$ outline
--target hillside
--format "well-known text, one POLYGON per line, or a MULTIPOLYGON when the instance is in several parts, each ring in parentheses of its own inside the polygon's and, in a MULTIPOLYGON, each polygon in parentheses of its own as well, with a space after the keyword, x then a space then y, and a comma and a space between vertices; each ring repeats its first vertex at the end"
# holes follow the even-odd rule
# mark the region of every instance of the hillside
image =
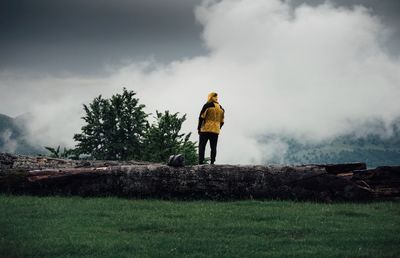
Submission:
POLYGON ((284 159, 286 163, 296 164, 301 163, 344 163, 357 161, 358 162, 365 162, 370 167, 374 167, 386 165, 400 165, 400 134, 398 130, 393 133, 392 137, 383 138, 378 135, 369 135, 363 138, 359 138, 353 135, 349 135, 338 137, 332 140, 316 144, 303 144, 293 139, 285 140, 289 147, 284 159))
POLYGON ((3 114, 0 114, 0 152, 16 153, 21 154, 34 154, 43 153, 40 147, 32 146, 26 139, 26 121, 24 116, 20 116, 13 118, 3 114))
POLYGON ((360 137, 354 133, 340 136, 328 140, 312 143, 308 141, 303 141, 292 138, 288 136, 276 135, 270 135, 263 137, 262 142, 267 144, 270 142, 279 142, 284 146, 285 154, 277 154, 273 157, 266 160, 266 163, 287 164, 314 164, 337 163, 362 162, 366 163, 369 168, 388 165, 391 166, 400 165, 400 118, 389 127, 384 127, 382 121, 376 120, 368 126, 368 130, 375 133, 366 134, 360 137))

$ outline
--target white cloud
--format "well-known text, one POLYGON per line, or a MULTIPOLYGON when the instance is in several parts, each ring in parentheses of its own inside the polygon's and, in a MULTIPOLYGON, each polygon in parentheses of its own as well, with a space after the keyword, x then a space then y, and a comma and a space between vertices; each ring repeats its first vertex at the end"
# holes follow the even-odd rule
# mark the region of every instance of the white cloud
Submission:
POLYGON ((173 112, 187 113, 188 119, 183 130, 195 132, 198 113, 205 101, 208 92, 215 91, 219 93, 221 103, 226 110, 226 123, 220 136, 217 161, 221 163, 258 163, 279 153, 284 153, 286 146, 278 142, 261 143, 256 139, 265 134, 285 134, 304 140, 318 141, 339 135, 361 130, 365 123, 374 119, 381 119, 388 126, 400 113, 400 62, 398 57, 389 57, 385 51, 385 42, 388 38, 388 30, 366 8, 358 7, 348 9, 336 7, 328 3, 315 7, 303 5, 294 9, 288 3, 275 0, 225 0, 221 1, 206 1, 196 9, 196 17, 204 28, 203 38, 210 54, 162 65, 150 60, 146 63, 133 63, 112 72, 110 76, 101 78, 76 78, 72 77, 56 78, 50 76, 37 78, 23 77, 3 73, 0 78, 1 101, 0 112, 13 114, 31 111, 37 119, 31 125, 32 136, 42 145, 65 143, 72 145, 72 136, 81 127, 82 104, 86 103, 99 94, 107 96, 120 91, 123 86, 136 91, 142 103, 146 104, 148 113, 167 109, 173 112))
POLYGON ((0 139, 3 143, 3 146, 1 146, 0 151, 2 152, 6 152, 11 153, 15 152, 15 151, 17 147, 17 142, 12 137, 12 131, 7 129, 7 130, 4 131, 0 133, 0 139))

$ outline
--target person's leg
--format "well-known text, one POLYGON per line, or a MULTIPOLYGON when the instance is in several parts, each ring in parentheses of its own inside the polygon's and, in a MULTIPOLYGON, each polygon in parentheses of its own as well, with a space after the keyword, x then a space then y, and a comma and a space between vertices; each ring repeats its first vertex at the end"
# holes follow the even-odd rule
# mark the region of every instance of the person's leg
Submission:
POLYGON ((217 152, 217 148, 218 134, 212 133, 210 133, 209 137, 210 141, 211 151, 211 164, 214 164, 216 157, 217 152))
POLYGON ((205 149, 207 142, 208 139, 205 133, 200 133, 199 136, 199 164, 203 164, 204 163, 205 149))

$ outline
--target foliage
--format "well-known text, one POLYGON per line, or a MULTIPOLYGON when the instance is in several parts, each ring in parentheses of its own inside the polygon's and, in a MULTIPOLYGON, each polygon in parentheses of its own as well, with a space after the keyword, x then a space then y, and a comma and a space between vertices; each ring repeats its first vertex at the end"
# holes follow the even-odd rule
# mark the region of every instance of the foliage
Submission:
POLYGON ((142 155, 142 144, 145 132, 148 126, 147 115, 143 110, 145 106, 139 103, 139 99, 135 98, 136 92, 128 91, 125 87, 122 94, 115 94, 109 99, 103 99, 101 95, 94 99, 88 106, 84 104, 84 109, 86 114, 83 118, 86 123, 82 128, 82 133, 74 135, 74 138, 78 143, 76 148, 78 153, 91 155, 94 159, 114 160, 140 159, 142 155))
POLYGON ((169 156, 180 153, 184 154, 186 164, 196 164, 197 160, 196 147, 195 143, 189 140, 191 133, 186 134, 180 133, 183 122, 186 120, 186 114, 179 118, 179 113, 170 114, 168 110, 163 113, 156 111, 156 120, 148 129, 145 136, 144 145, 144 154, 143 159, 148 161, 157 162, 165 162, 169 156))
POLYGON ((197 201, 191 202, 152 200, 130 200, 119 198, 71 198, 49 197, 9 196, 0 195, 0 257, 177 257, 324 257, 398 257, 400 242, 400 202, 361 203, 335 203, 331 204, 283 201, 235 201, 229 202, 197 201))
POLYGON ((103 99, 101 95, 93 100, 88 106, 84 104, 84 109, 86 114, 83 118, 86 123, 82 128, 82 133, 75 134, 74 138, 78 143, 76 149, 76 153, 81 154, 87 154, 96 159, 109 160, 126 160, 130 159, 157 162, 166 162, 170 155, 181 153, 185 155, 186 164, 197 164, 196 144, 189 140, 191 134, 184 134, 180 132, 183 123, 186 119, 186 115, 180 117, 179 113, 171 114, 167 110, 163 113, 156 111, 156 120, 151 126, 147 120, 148 115, 143 110, 145 106, 139 103, 138 99, 133 97, 137 94, 133 91, 129 91, 124 88, 123 93, 114 95, 109 99, 103 99))
POLYGON ((44 148, 48 150, 50 153, 50 157, 57 158, 69 158, 75 154, 75 150, 73 149, 68 149, 65 147, 64 146, 63 151, 61 154, 60 149, 60 145, 56 148, 54 148, 46 146, 44 148))
POLYGON ((388 129, 391 133, 386 136, 375 133, 362 136, 358 136, 354 134, 343 135, 335 138, 315 143, 306 142, 287 137, 276 135, 265 136, 262 140, 266 142, 273 141, 277 141, 287 146, 286 152, 282 155, 267 160, 268 163, 302 164, 313 163, 337 163, 360 162, 364 162, 370 167, 389 165, 393 166, 400 165, 400 122, 396 122, 388 129))
POLYGON ((377 135, 369 135, 363 138, 349 135, 338 137, 332 140, 323 142, 316 144, 304 144, 292 139, 284 141, 288 145, 288 149, 285 158, 286 163, 337 163, 360 162, 365 162, 369 167, 373 167, 385 165, 400 165, 400 147, 399 142, 400 138, 396 131, 391 137, 385 139, 377 135))

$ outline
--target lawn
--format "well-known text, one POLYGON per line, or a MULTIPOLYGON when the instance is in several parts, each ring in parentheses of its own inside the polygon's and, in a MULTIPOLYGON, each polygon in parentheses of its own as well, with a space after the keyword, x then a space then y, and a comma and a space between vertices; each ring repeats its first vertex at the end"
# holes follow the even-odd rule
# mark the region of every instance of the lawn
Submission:
POLYGON ((307 203, 286 201, 234 201, 228 202, 196 201, 133 200, 114 198, 79 198, 12 196, 0 195, 0 257, 156 257, 400 257, 400 202, 367 203, 361 204, 348 203, 336 204, 307 203))

